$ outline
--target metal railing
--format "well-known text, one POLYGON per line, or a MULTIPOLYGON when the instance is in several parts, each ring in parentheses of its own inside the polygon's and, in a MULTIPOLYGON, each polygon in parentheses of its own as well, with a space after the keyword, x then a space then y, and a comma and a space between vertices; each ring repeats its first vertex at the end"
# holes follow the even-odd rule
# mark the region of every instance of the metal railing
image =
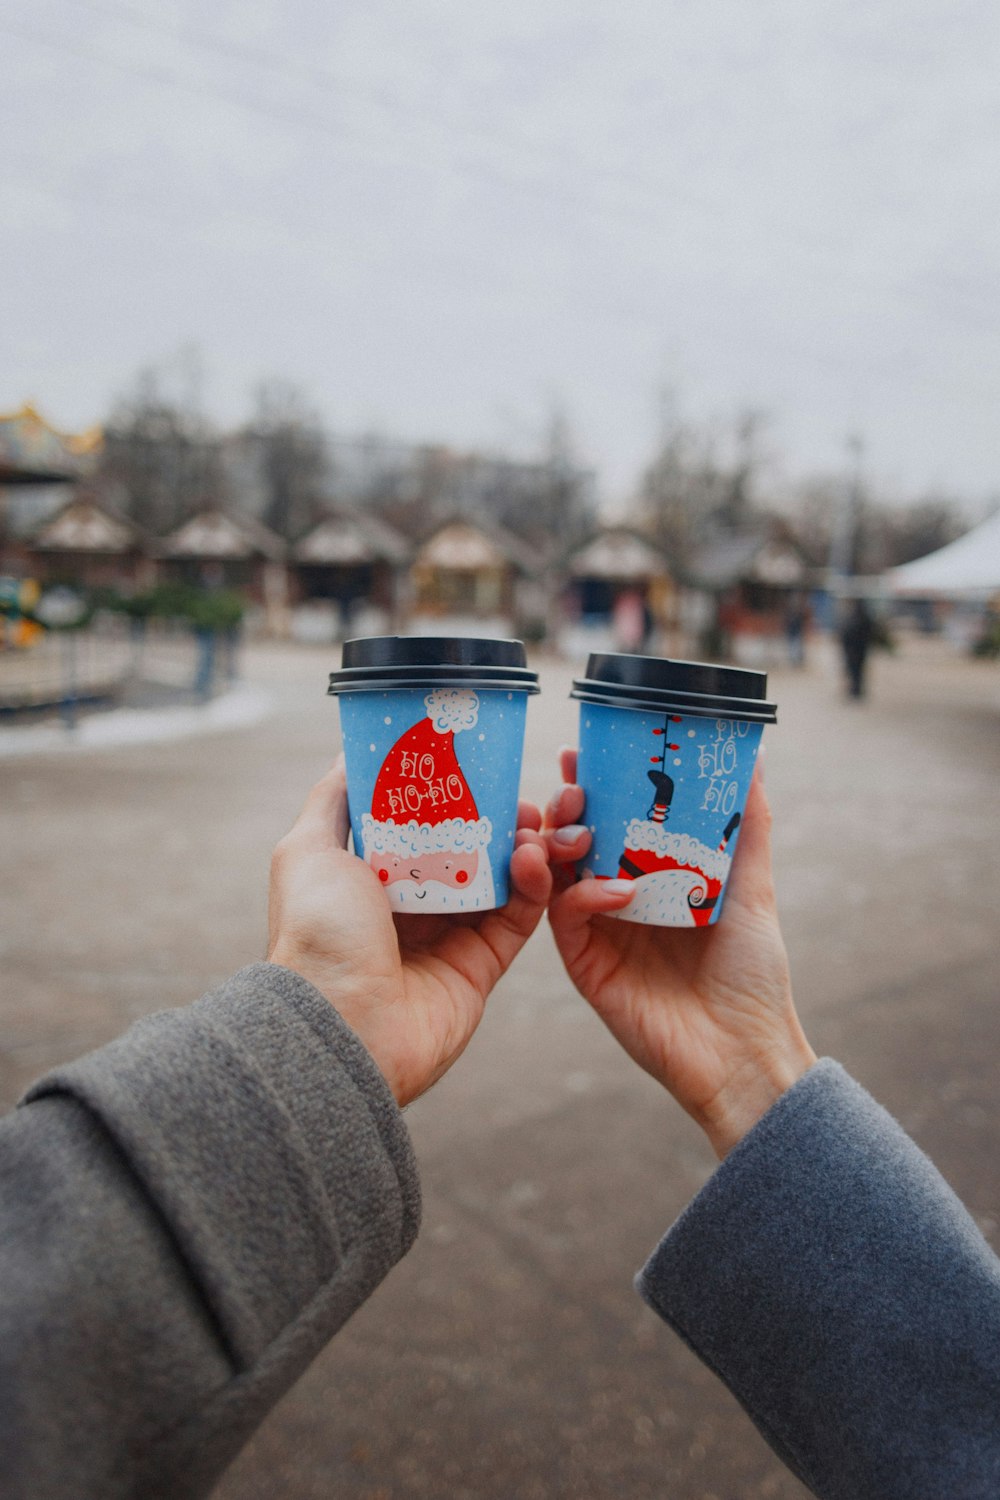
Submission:
POLYGON ((3 644, 0 648, 0 714, 19 714, 57 710, 71 717, 81 705, 112 704, 158 688, 179 698, 208 697, 220 685, 226 665, 225 652, 213 651, 209 662, 205 644, 187 625, 164 621, 134 622, 121 616, 109 614, 96 616, 85 628, 74 630, 48 630, 26 645, 3 644))

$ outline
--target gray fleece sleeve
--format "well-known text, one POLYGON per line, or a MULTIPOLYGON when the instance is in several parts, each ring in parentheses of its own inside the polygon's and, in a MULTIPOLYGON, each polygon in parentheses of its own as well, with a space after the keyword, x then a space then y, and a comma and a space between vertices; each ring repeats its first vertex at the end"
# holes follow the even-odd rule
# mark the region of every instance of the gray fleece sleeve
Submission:
POLYGON ((732 1390, 780 1457, 823 1500, 993 1500, 1000 1494, 1000 1265, 964 1208, 928 1160, 885 1111, 834 1062, 824 1059, 793 1087, 733 1151, 656 1249, 636 1282, 642 1295, 732 1390))
POLYGON ((143 1019, 116 1042, 44 1078, 0 1125, 0 1450, 4 1455, 4 1495, 12 1500, 110 1500, 204 1495, 273 1404, 411 1245, 419 1221, 419 1190, 409 1138, 395 1102, 372 1058, 334 1010, 305 980, 274 965, 247 967, 192 1007, 143 1019))

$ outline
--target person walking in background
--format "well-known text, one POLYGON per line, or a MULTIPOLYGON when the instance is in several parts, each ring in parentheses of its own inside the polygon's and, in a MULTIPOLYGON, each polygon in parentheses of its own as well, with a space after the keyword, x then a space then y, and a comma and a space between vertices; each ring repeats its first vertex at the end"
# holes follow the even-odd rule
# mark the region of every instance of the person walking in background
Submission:
POLYGON ((865 672, 867 659, 874 635, 874 620, 866 601, 861 597, 852 602, 840 630, 840 640, 843 656, 849 696, 854 699, 861 699, 865 694, 865 672))
POLYGON ((643 598, 638 589, 630 588, 619 594, 615 602, 612 617, 612 626, 615 650, 627 654, 641 653, 645 647, 648 628, 648 619, 643 598))
POLYGON ((789 597, 785 612, 784 623, 790 665, 799 669, 805 662, 805 639, 808 611, 803 595, 799 592, 793 592, 789 597))

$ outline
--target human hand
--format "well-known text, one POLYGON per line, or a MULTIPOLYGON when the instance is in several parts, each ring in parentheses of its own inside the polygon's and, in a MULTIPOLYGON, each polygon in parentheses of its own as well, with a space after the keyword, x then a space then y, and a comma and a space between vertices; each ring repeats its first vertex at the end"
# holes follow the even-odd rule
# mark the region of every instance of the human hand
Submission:
POLYGON ((342 756, 312 790, 295 825, 274 850, 269 893, 269 961, 294 970, 311 982, 348 1022, 374 1058, 401 1106, 428 1090, 464 1050, 482 1016, 487 995, 537 926, 552 888, 538 809, 522 802, 511 863, 511 897, 504 907, 486 912, 435 916, 394 915, 373 868, 347 849, 349 824, 344 763, 342 756))
POLYGON ((759 766, 752 783, 719 922, 702 929, 662 928, 615 920, 609 915, 626 907, 632 893, 632 881, 585 879, 573 884, 572 866, 589 848, 590 834, 581 824, 585 793, 576 783, 576 751, 563 751, 560 767, 566 784, 551 800, 544 819, 555 883, 549 914, 556 943, 573 982, 635 1061, 666 1087, 704 1129, 718 1155, 723 1158, 769 1108, 816 1060, 794 1010, 787 957, 778 921, 771 870, 770 814, 759 766))

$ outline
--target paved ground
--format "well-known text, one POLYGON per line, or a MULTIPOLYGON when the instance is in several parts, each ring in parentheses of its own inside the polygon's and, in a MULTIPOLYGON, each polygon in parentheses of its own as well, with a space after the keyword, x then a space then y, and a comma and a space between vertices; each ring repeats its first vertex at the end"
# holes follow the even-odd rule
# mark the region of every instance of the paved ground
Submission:
MULTIPOLYGON (((491 1002, 487 1018, 463 1063, 408 1115, 424 1172, 425 1226, 416 1248, 274 1413, 219 1488, 220 1500, 404 1500, 424 1496, 482 1500, 792 1500, 803 1495, 726 1392, 633 1295, 630 1278, 663 1229, 713 1169, 699 1132, 628 1062, 565 981, 544 931, 491 1002)), ((766 733, 780 888, 800 1007, 814 1046, 839 1058, 894 1111, 937 1162, 1000 1249, 1000 1124, 995 1083, 1000 1054, 996 922, 1000 893, 1000 669, 953 660, 933 644, 912 641, 896 659, 877 659, 870 703, 842 703, 832 671, 817 658, 804 673, 773 674, 781 724, 766 733)), ((0 762, 0 838, 7 868, 0 896, 0 1089, 8 1103, 44 1067, 118 1033, 135 1015, 192 998, 224 973, 262 953, 267 854, 336 745, 336 708, 324 697, 326 652, 259 650, 246 662, 251 682, 274 695, 280 712, 257 727, 178 742, 0 762)), ((574 736, 566 668, 550 664, 529 715, 525 791, 546 797, 556 745, 574 736)))

